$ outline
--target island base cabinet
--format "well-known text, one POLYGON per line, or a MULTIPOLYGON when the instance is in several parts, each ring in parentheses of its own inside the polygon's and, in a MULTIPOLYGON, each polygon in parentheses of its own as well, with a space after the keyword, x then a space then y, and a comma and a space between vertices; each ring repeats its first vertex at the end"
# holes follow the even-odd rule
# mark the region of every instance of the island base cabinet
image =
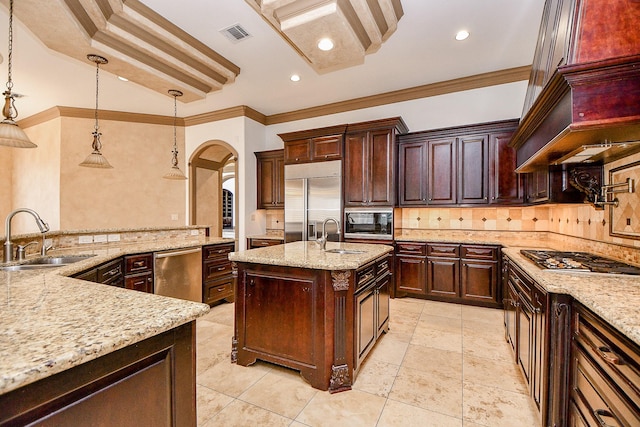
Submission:
POLYGON ((69 425, 114 426, 196 426, 195 375, 195 320, 169 331, 15 390, 0 396, 0 425, 46 425, 65 426, 69 425))

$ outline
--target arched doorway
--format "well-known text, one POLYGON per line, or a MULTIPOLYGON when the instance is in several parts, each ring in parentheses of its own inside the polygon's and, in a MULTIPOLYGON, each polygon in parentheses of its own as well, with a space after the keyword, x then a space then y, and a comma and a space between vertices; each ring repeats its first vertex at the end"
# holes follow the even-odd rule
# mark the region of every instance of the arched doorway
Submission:
POLYGON ((237 238, 238 228, 236 224, 237 213, 238 188, 236 176, 237 152, 228 144, 222 141, 217 140, 204 143, 193 152, 189 164, 190 190, 190 225, 210 225, 211 236, 237 238), (231 201, 231 206, 224 203, 231 201))

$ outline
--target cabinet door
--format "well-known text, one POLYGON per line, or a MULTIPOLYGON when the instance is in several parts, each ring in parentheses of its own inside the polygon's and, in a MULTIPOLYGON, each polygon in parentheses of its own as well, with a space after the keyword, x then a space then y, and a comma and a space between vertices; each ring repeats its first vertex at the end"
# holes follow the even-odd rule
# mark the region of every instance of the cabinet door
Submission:
POLYGON ((390 292, 392 277, 390 274, 386 274, 383 278, 379 279, 376 284, 377 310, 376 316, 377 320, 377 337, 388 330, 389 317, 390 311, 390 292))
POLYGON ((445 139, 428 141, 428 162, 429 166, 428 183, 428 204, 434 205, 445 204, 456 204, 456 178, 457 174, 456 167, 456 138, 445 139))
POLYGON ((534 333, 534 328, 533 309, 525 297, 519 296, 519 304, 517 308, 517 334, 516 357, 518 363, 524 375, 527 384, 530 385, 532 378, 533 355, 534 347, 533 339, 534 333))
POLYGON ((368 167, 367 132, 353 134, 347 135, 345 143, 344 176, 344 200, 345 206, 360 206, 365 205, 368 201, 368 167))
POLYGON ((311 139, 302 139, 298 140, 289 141, 285 142, 284 147, 284 159, 285 163, 289 164, 311 162, 311 139))
POLYGON ((457 203, 462 204, 484 204, 488 203, 488 135, 473 135, 471 136, 465 136, 458 139, 458 174, 457 203))
POLYGON ((459 286, 459 259, 452 259, 433 257, 427 257, 427 294, 434 296, 458 297, 460 293, 459 286))
POLYGON ((461 290, 463 299, 473 301, 480 301, 494 303, 498 303, 497 289, 498 273, 498 266, 497 262, 486 262, 474 260, 463 260, 461 262, 461 290))
POLYGON ((312 157, 314 161, 336 160, 342 158, 343 135, 331 135, 324 137, 317 137, 312 139, 312 157))
POLYGON ((359 366, 361 361, 364 359, 375 343, 377 334, 376 309, 375 300, 376 294, 375 289, 375 285, 372 286, 360 292, 355 296, 356 302, 356 340, 357 362, 356 366, 359 366))
POLYGON ((284 159, 282 150, 275 150, 271 152, 260 152, 256 153, 257 163, 257 177, 258 181, 257 202, 258 209, 271 209, 284 207, 284 159))
POLYGON ((428 146, 426 142, 399 144, 399 206, 422 205, 426 205, 427 199, 428 153, 428 146))
POLYGON ((139 291, 149 293, 153 293, 153 272, 148 272, 133 276, 129 276, 125 278, 125 288, 139 291))
POLYGON ((503 301, 504 309, 505 335, 505 339, 512 349, 514 356, 517 354, 517 324, 516 319, 517 313, 516 309, 519 303, 518 297, 517 293, 511 284, 508 281, 505 288, 506 290, 506 297, 503 301))
POLYGON ((392 130, 378 130, 369 132, 368 136, 369 138, 369 186, 368 205, 376 205, 389 206, 395 204, 394 191, 393 170, 394 166, 393 157, 394 148, 392 144, 392 130))
POLYGON ((547 201, 549 197, 549 170, 546 168, 527 174, 527 203, 538 203, 547 201))
POLYGON ((397 266, 395 274, 396 276, 396 294, 404 292, 419 295, 426 295, 426 258, 422 257, 408 256, 397 256, 397 266))
POLYGON ((547 364, 545 360, 546 314, 547 308, 546 295, 536 288, 533 291, 533 313, 534 311, 533 337, 534 341, 533 346, 533 367, 531 388, 531 392, 535 403, 539 411, 542 411, 543 400, 544 380, 547 374, 546 369, 547 364))
POLYGON ((490 203, 501 204, 520 204, 524 202, 523 193, 523 180, 521 174, 515 173, 516 165, 516 150, 508 145, 512 136, 512 132, 490 134, 489 149, 490 147, 489 156, 490 203))

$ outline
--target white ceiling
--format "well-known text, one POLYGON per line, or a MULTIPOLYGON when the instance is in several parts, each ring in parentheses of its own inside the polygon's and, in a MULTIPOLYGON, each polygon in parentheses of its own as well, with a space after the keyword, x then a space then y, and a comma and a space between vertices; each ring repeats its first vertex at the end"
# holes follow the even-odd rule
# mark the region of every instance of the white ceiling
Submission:
MULTIPOLYGON (((544 0, 401 0, 405 14, 399 21, 397 30, 376 53, 366 56, 364 64, 322 75, 317 74, 244 0, 141 0, 148 6, 240 67, 241 71, 235 82, 224 87, 221 91, 210 93, 204 100, 178 105, 178 114, 183 117, 245 104, 264 114, 269 115, 462 77, 531 64, 544 3, 544 0), (253 36, 235 44, 219 33, 220 29, 239 23, 253 36), (472 35, 462 43, 453 38, 459 29, 467 29, 472 35), (288 79, 293 72, 303 79, 295 84, 288 79)), ((21 119, 56 105, 93 108, 95 103, 95 64, 83 63, 49 50, 18 21, 14 26, 14 49, 13 70, 14 92, 28 95, 16 101, 21 119)), ((108 64, 101 68, 100 91, 100 109, 168 115, 173 115, 173 99, 135 84, 121 82, 109 73, 108 64)), ((5 59, 0 66, 0 78, 6 83, 8 9, 0 9, 0 52, 5 59)))

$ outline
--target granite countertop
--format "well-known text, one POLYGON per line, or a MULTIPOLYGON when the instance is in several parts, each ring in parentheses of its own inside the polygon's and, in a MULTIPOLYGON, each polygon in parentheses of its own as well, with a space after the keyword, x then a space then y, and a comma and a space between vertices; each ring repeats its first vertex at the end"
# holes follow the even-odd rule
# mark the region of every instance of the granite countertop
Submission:
POLYGON ((567 294, 571 296, 605 320, 637 344, 640 345, 640 283, 640 276, 586 272, 549 270, 541 268, 520 254, 520 250, 531 248, 510 247, 501 249, 513 261, 541 286, 549 292, 567 294))
POLYGON ((383 245, 336 242, 327 242, 326 249, 342 249, 362 251, 364 253, 350 254, 340 254, 323 252, 316 243, 311 241, 300 241, 285 244, 230 253, 228 258, 232 261, 314 269, 329 270, 354 270, 393 250, 393 246, 383 245))
POLYGON ((92 254, 96 255, 79 262, 62 267, 25 271, 0 271, 0 381, 0 394, 2 394, 107 354, 191 321, 209 311, 209 305, 78 280, 68 276, 124 255, 230 242, 234 239, 202 238, 156 241, 137 244, 109 245, 102 247, 81 247, 59 251, 51 251, 49 255, 78 254, 92 254))

